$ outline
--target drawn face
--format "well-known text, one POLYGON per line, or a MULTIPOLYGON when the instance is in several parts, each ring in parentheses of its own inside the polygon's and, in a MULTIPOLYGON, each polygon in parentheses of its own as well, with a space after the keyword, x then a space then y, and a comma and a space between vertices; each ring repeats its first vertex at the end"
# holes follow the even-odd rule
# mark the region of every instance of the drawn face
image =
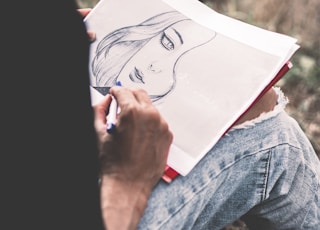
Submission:
POLYGON ((174 71, 175 65, 181 55, 193 48, 203 43, 213 37, 214 37, 215 33, 202 27, 190 20, 186 20, 177 23, 168 28, 158 35, 152 38, 144 47, 140 49, 136 55, 132 57, 126 65, 125 65, 117 79, 119 81, 125 86, 135 88, 139 87, 145 89, 149 95, 164 95, 171 89, 174 82, 174 71), (198 35, 196 40, 193 35, 198 35), (199 33, 201 38, 199 39, 199 33))

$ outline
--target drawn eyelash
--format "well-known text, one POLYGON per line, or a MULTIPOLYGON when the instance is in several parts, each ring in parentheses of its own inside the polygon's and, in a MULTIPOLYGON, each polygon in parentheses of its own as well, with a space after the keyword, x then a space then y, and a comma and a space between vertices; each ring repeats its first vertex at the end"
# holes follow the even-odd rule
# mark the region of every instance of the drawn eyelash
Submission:
POLYGON ((160 43, 165 49, 170 50, 168 51, 174 50, 174 44, 171 40, 166 34, 164 31, 160 39, 160 43))

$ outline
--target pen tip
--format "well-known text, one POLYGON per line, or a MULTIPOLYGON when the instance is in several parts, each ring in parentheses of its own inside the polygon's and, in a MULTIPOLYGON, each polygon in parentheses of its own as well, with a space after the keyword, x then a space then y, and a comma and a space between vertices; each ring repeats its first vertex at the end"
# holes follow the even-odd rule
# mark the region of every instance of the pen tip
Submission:
POLYGON ((107 132, 111 134, 114 133, 116 127, 115 124, 110 124, 108 125, 107 126, 107 132))

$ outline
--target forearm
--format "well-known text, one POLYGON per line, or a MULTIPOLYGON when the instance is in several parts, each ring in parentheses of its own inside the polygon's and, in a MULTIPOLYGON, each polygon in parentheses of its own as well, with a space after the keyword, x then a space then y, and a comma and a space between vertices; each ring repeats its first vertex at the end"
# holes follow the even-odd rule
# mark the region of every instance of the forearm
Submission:
POLYGON ((128 88, 115 86, 110 89, 110 93, 94 106, 95 114, 95 121, 94 123, 98 138, 100 170, 101 176, 101 209, 105 226, 109 230, 127 230, 136 229, 145 210, 150 193, 163 174, 173 137, 168 125, 159 112, 153 105, 146 91, 140 89, 132 90, 128 88), (110 134, 106 131, 106 112, 111 103, 111 94, 115 98, 121 111, 117 116, 116 128, 114 133, 110 134))
POLYGON ((119 179, 112 176, 103 176, 101 182, 101 207, 104 221, 106 229, 111 230, 115 229, 118 230, 123 230, 136 229, 137 226, 141 218, 146 207, 149 195, 151 191, 150 186, 146 186, 143 182, 139 183, 126 180, 119 179))

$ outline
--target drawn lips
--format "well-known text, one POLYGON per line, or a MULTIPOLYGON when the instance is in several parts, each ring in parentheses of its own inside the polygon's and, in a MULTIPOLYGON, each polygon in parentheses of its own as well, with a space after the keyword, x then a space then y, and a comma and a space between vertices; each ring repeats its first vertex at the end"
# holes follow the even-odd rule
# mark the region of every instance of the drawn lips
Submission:
POLYGON ((135 66, 134 71, 131 71, 133 72, 129 74, 129 79, 130 77, 131 81, 138 83, 144 83, 142 84, 146 83, 143 81, 143 73, 140 71, 139 71, 135 66))

